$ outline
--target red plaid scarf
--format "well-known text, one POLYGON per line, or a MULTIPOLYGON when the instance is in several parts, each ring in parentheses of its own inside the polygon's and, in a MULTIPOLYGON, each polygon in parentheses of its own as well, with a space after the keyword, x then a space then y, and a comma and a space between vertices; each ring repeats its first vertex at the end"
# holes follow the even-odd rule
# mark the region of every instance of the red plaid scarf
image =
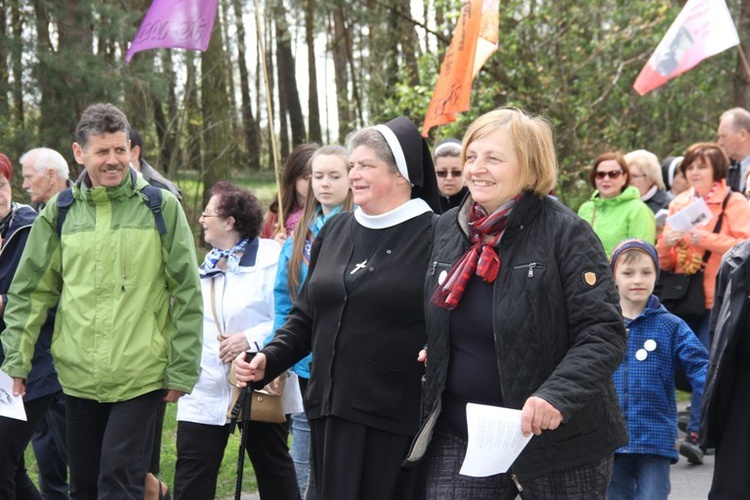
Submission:
POLYGON ((472 274, 482 277, 486 282, 491 283, 496 279, 500 269, 500 258, 494 248, 506 228, 509 215, 520 195, 489 215, 479 204, 473 203, 469 212, 470 239, 473 244, 449 272, 443 284, 438 286, 431 299, 432 303, 445 309, 452 310, 456 308, 464 292, 467 284, 472 274), (491 240, 483 242, 482 236, 492 236, 491 240))

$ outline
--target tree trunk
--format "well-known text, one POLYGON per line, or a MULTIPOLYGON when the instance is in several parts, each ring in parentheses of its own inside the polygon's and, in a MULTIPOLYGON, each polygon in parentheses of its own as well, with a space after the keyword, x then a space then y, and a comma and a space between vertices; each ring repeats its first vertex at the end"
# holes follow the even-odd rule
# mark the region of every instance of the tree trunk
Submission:
POLYGON ((320 123, 320 115, 317 85, 316 53, 315 49, 314 38, 315 34, 314 29, 315 0, 305 0, 305 34, 308 56, 309 104, 309 138, 310 142, 322 143, 322 133, 320 123))
POLYGON ((7 20, 6 12, 7 4, 5 0, 0 0, 0 116, 7 117, 9 109, 8 94, 10 89, 8 84, 9 78, 8 58, 9 52, 9 39, 6 26, 7 20))
POLYGON ((217 181, 229 179, 231 171, 231 140, 227 140, 231 133, 229 100, 227 94, 227 77, 224 65, 225 58, 219 23, 215 23, 208 48, 201 56, 201 106, 203 118, 203 135, 205 148, 204 159, 205 163, 203 200, 206 204, 210 196, 209 190, 217 181))
POLYGON ((307 141, 299 94, 297 87, 295 71, 295 61, 292 52, 290 31, 286 16, 283 0, 276 0, 274 17, 276 29, 277 61, 279 83, 280 101, 282 101, 281 94, 285 94, 283 100, 285 104, 291 130, 292 148, 307 141))
POLYGON ((743 52, 737 54, 737 64, 735 73, 734 90, 734 105, 750 110, 750 69, 746 63, 750 58, 750 0, 742 0, 741 4, 740 13, 737 29, 740 39, 741 45, 732 49, 743 52), (743 53, 745 60, 741 59, 743 53))
POLYGON ((347 67, 348 63, 347 46, 342 8, 334 8, 332 15, 333 30, 331 42, 334 66, 337 101, 338 121, 338 142, 343 143, 346 137, 353 129, 353 122, 349 96, 347 67))
POLYGON ((249 87, 249 80, 246 57, 245 33, 243 15, 241 0, 232 0, 237 31, 238 65, 240 78, 241 100, 241 112, 243 129, 244 141, 247 154, 247 164, 249 169, 254 172, 260 170, 260 161, 259 140, 257 127, 253 113, 252 102, 249 87))
POLYGON ((198 101, 197 57, 195 52, 191 51, 186 51, 186 74, 184 115, 187 126, 187 141, 185 145, 185 157, 181 163, 186 167, 203 173, 204 169, 204 165, 201 142, 201 126, 202 120, 200 107, 198 101))
MULTIPOLYGON (((227 93, 229 101, 230 114, 228 116, 230 120, 231 132, 231 137, 233 141, 239 134, 239 127, 237 111, 238 108, 234 91, 235 87, 234 74, 232 60, 232 55, 229 45, 224 50, 227 72, 227 88, 231 90, 227 93)), ((219 11, 222 31, 221 34, 223 40, 228 40, 228 35, 227 30, 229 25, 228 16, 229 5, 228 0, 219 2, 219 11)), ((239 163, 238 148, 233 148, 233 163, 239 163)))
POLYGON ((10 50, 11 56, 11 62, 14 78, 12 87, 13 103, 13 114, 14 122, 19 128, 24 128, 24 117, 23 84, 23 62, 22 58, 23 50, 23 27, 24 21, 20 9, 19 0, 11 0, 11 29, 13 40, 10 50))
POLYGON ((178 133, 179 134, 181 121, 175 87, 177 82, 170 50, 163 50, 161 54, 162 65, 167 85, 167 101, 166 106, 167 116, 165 122, 166 127, 163 140, 160 149, 160 159, 159 163, 163 171, 168 178, 174 178, 177 172, 177 159, 179 155, 178 133))
POLYGON ((410 10, 410 6, 411 0, 398 0, 394 9, 399 9, 404 15, 397 18, 397 28, 396 33, 401 33, 401 51, 406 71, 407 83, 413 87, 419 85, 419 71, 417 57, 419 49, 419 43, 414 24, 408 20, 406 16, 411 17, 410 10))

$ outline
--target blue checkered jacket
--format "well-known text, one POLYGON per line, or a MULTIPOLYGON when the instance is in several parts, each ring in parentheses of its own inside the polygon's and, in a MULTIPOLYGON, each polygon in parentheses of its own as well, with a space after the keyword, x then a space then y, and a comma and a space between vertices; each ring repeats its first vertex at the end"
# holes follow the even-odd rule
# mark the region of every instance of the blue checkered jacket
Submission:
POLYGON ((613 376, 621 407, 626 419, 630 440, 626 445, 618 449, 615 453, 651 454, 670 458, 673 464, 678 461, 677 440, 677 416, 674 373, 678 367, 685 372, 694 390, 703 391, 708 362, 708 353, 696 336, 682 319, 668 312, 660 303, 656 297, 652 295, 647 306, 641 315, 625 324, 628 335, 627 351, 622 363, 613 376))

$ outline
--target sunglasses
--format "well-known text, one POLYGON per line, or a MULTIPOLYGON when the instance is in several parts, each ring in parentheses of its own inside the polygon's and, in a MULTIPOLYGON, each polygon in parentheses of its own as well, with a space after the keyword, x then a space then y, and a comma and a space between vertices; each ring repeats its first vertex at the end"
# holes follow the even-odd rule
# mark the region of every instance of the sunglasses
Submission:
POLYGON ((618 178, 625 173, 621 170, 617 170, 615 171, 598 171, 595 173, 595 177, 600 180, 602 180, 606 178, 604 177, 608 177, 613 180, 618 178))
POLYGON ((438 177, 443 178, 448 177, 449 175, 455 178, 463 176, 462 175, 462 171, 460 170, 456 170, 450 171, 444 170, 446 171, 437 171, 436 174, 438 177))

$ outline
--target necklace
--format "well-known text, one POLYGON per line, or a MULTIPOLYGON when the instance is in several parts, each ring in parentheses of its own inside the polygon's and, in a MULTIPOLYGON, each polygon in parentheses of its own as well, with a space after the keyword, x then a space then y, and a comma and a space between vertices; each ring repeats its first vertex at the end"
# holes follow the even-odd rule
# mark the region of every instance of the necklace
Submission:
POLYGON ((364 239, 364 234, 367 230, 363 227, 359 227, 360 235, 360 246, 365 258, 360 262, 356 263, 354 267, 349 274, 354 276, 359 271, 367 267, 368 262, 381 245, 387 233, 389 228, 377 231, 381 233, 375 243, 370 252, 368 254, 364 239))

